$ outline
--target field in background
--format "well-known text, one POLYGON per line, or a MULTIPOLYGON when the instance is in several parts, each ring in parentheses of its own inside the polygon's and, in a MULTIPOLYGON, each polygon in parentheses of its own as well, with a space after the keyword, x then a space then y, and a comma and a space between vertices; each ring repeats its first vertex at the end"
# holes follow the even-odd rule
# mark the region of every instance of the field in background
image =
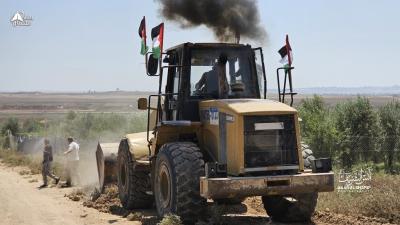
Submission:
MULTIPOLYGON (((140 97, 147 97, 151 92, 126 92, 120 91, 118 92, 84 93, 42 93, 38 92, 26 93, 0 93, 0 122, 10 116, 20 118, 39 118, 56 119, 65 116, 70 110, 83 113, 110 113, 129 114, 137 111, 137 99, 140 97)), ((380 95, 372 95, 368 97, 372 105, 377 106, 381 106, 394 99, 400 99, 400 96, 380 95)), ((357 95, 324 95, 323 98, 328 105, 334 105, 339 102, 351 99, 355 99, 357 95)), ((298 105, 303 99, 312 97, 312 95, 299 95, 295 97, 295 105, 298 105)), ((277 94, 271 93, 267 98, 277 100, 277 94)))

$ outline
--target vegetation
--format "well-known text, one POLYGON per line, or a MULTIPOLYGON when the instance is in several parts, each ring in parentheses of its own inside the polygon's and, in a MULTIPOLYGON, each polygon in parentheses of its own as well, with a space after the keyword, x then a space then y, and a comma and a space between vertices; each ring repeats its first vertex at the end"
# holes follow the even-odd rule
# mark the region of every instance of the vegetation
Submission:
POLYGON ((101 140, 104 141, 117 140, 127 133, 145 131, 147 125, 145 117, 145 113, 122 114, 112 113, 93 114, 89 113, 84 113, 80 114, 70 111, 65 117, 64 119, 58 120, 34 119, 19 120, 15 118, 10 118, 1 124, 0 125, 1 134, 0 135, 0 147, 9 148, 10 145, 8 135, 9 130, 13 136, 41 137, 58 138, 65 138, 68 136, 76 137, 81 143, 101 140))
MULTIPOLYGON (((42 159, 38 156, 27 155, 22 153, 10 150, 4 150, 0 149, 0 158, 2 162, 10 166, 25 166, 29 168, 31 174, 37 174, 41 173, 42 163, 42 159)), ((55 173, 57 174, 61 174, 62 172, 62 167, 58 162, 54 163, 52 167, 55 173)))
POLYGON ((166 216, 158 223, 156 224, 158 225, 183 225, 183 224, 179 216, 171 214, 166 216))
POLYGON ((8 133, 6 132, 10 131, 12 135, 15 135, 19 133, 20 129, 20 125, 18 119, 11 117, 1 126, 1 134, 3 135, 7 135, 8 133))
POLYGON ((399 157, 398 152, 400 148, 400 102, 391 102, 379 110, 379 114, 381 119, 381 123, 383 135, 382 149, 383 148, 387 150, 383 152, 384 159, 385 171, 388 173, 395 173, 396 169, 395 167, 395 163, 399 157))
MULTIPOLYGON (((299 107, 299 112, 302 119, 301 123, 303 139, 313 150, 317 157, 331 157, 334 161, 335 166, 350 170, 353 166, 361 164, 370 165, 377 165, 384 162, 386 172, 395 173, 399 173, 399 166, 395 163, 399 161, 400 133, 400 102, 391 102, 378 109, 374 109, 367 98, 363 97, 337 104, 335 107, 328 107, 324 102, 322 98, 318 96, 314 96, 313 98, 304 100, 299 107)), ((378 165, 373 168, 379 169, 378 165)))
POLYGON ((388 222, 396 224, 400 224, 400 189, 398 188, 400 184, 400 175, 386 175, 378 172, 372 179, 370 183, 371 187, 370 191, 356 192, 336 192, 320 193, 319 196, 317 208, 318 211, 328 211, 348 215, 361 215, 369 217, 382 218, 387 219, 386 223, 388 222))

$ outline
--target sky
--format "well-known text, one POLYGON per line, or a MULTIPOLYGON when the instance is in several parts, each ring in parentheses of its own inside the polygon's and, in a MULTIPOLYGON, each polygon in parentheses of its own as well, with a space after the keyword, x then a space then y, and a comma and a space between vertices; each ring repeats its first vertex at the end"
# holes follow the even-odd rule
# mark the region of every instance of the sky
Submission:
MULTIPOLYGON (((156 90, 158 80, 154 77, 147 77, 145 73, 144 57, 140 53, 140 39, 137 33, 141 17, 146 16, 148 31, 161 22, 165 22, 164 46, 166 48, 185 42, 213 42, 217 40, 208 28, 203 26, 186 29, 171 21, 164 21, 159 11, 159 4, 152 0, 141 1, 135 0, 106 1, 92 0, 81 1, 69 0, 48 0, 38 1, 16 0, 0 0, 0 91, 107 91, 112 90, 147 91, 156 90), (23 27, 13 27, 9 21, 16 11, 22 11, 33 19, 31 26, 23 27)), ((400 49, 400 16, 398 12, 400 1, 394 0, 367 1, 363 0, 338 0, 334 1, 322 0, 292 1, 288 0, 257 0, 261 23, 268 33, 268 39, 261 43, 242 39, 241 43, 249 43, 254 47, 263 46, 267 70, 268 88, 276 88, 276 68, 280 66, 278 50, 284 45, 285 34, 289 34, 294 57, 294 65, 293 80, 295 88, 318 87, 334 87, 385 86, 400 85, 400 77, 396 67, 398 62, 400 49)))

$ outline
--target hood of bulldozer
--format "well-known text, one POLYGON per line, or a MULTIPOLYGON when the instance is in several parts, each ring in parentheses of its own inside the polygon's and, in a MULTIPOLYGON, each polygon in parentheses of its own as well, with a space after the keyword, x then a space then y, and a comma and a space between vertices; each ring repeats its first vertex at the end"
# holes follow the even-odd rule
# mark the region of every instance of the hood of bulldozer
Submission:
POLYGON ((283 103, 271 100, 265 99, 221 99, 217 100, 208 100, 200 102, 200 108, 209 107, 215 107, 220 109, 224 109, 227 111, 231 111, 240 115, 271 115, 292 114, 296 114, 297 110, 283 103))

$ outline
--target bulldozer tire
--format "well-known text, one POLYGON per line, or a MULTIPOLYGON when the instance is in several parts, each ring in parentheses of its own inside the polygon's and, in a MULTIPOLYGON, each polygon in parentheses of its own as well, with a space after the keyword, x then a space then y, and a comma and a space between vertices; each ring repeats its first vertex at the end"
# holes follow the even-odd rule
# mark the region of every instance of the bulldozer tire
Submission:
POLYGON ((311 149, 309 149, 309 146, 303 143, 301 144, 302 150, 302 155, 305 169, 312 169, 311 162, 312 164, 312 160, 315 160, 315 158, 311 149))
POLYGON ((200 196, 200 189, 199 178, 204 175, 204 165, 203 156, 196 144, 189 142, 175 142, 164 144, 161 148, 157 156, 155 168, 154 192, 157 212, 160 217, 170 214, 175 214, 181 217, 184 223, 188 224, 196 222, 197 218, 203 214, 206 204, 206 200, 200 196))
POLYGON ((299 194, 291 196, 263 196, 262 199, 265 209, 267 213, 274 221, 285 222, 303 222, 310 221, 315 209, 317 203, 318 193, 307 193, 303 194, 299 194))
POLYGON ((214 202, 218 204, 225 205, 233 205, 240 204, 247 198, 243 197, 237 197, 235 198, 227 198, 217 199, 213 199, 214 202))
POLYGON ((118 185, 119 197, 123 207, 126 209, 149 208, 153 206, 153 196, 147 194, 146 192, 151 190, 150 177, 148 172, 140 171, 135 171, 134 162, 130 153, 128 144, 125 139, 120 143, 117 160, 118 176, 118 185))

